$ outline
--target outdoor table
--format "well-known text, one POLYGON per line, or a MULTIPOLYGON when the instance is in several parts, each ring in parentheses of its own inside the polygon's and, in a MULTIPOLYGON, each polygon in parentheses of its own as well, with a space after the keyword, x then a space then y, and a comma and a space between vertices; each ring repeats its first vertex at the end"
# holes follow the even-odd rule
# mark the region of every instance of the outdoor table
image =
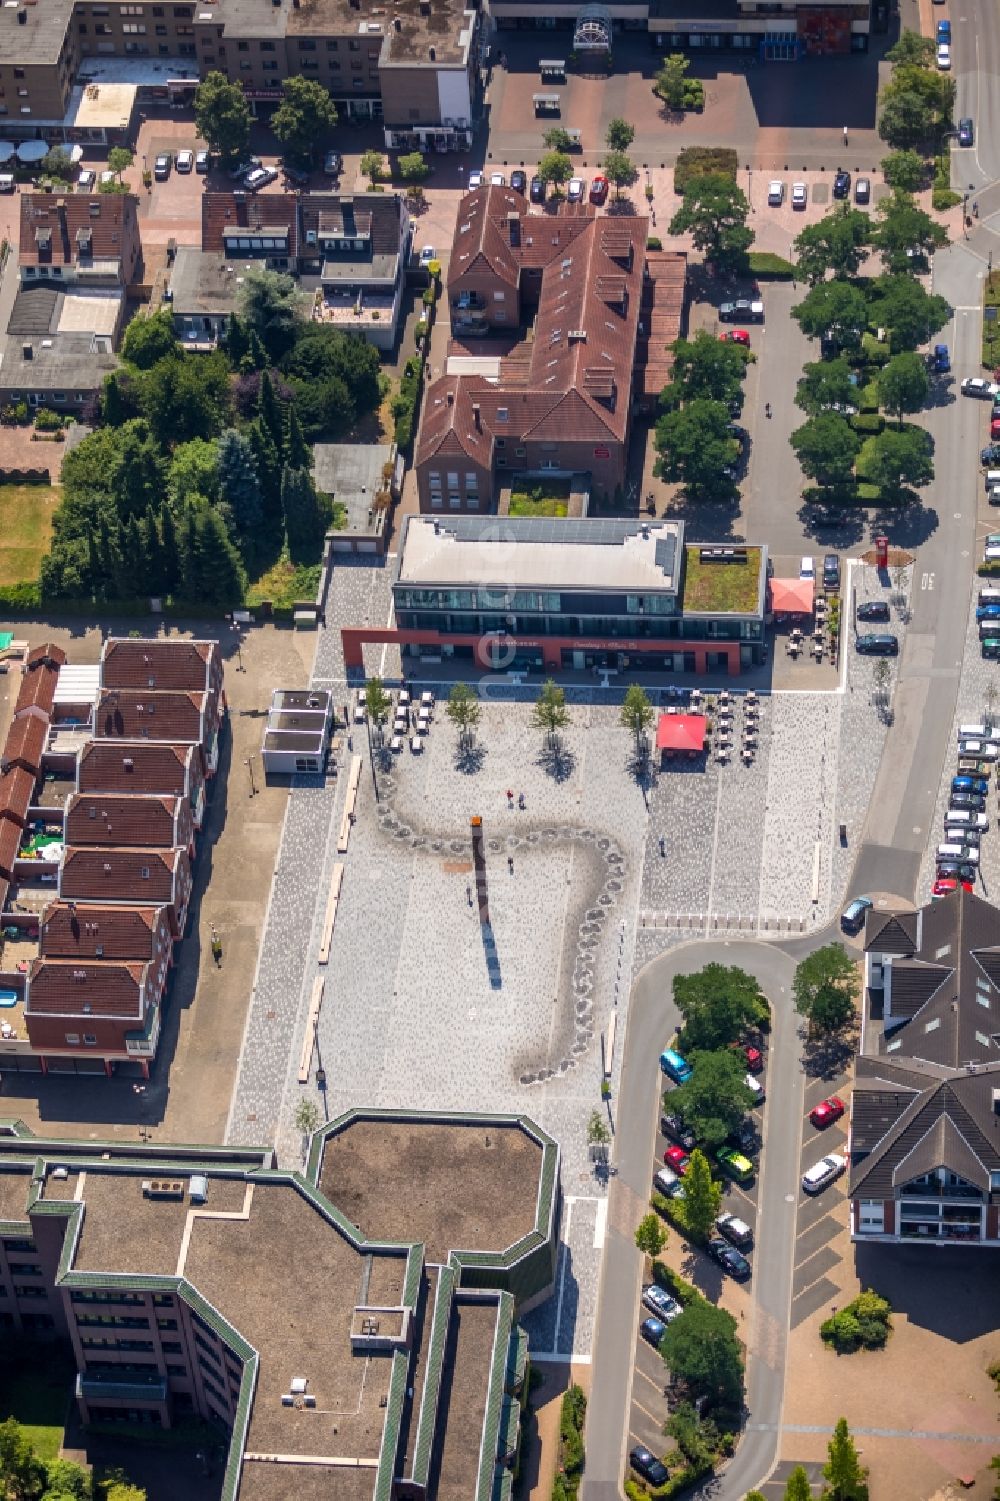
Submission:
POLYGON ((434 702, 433 694, 429 691, 424 690, 421 695, 421 704, 425 706, 432 706, 434 702))
POLYGON ((411 753, 416 754, 421 754, 423 747, 423 740, 419 734, 414 734, 410 740, 410 745, 411 753))
POLYGON ((422 729, 429 725, 431 717, 429 710, 421 709, 418 714, 418 725, 422 729))
POLYGON ((365 722, 366 714, 365 708, 360 705, 356 705, 354 713, 354 721, 357 725, 365 722))
POLYGON ((390 750, 395 753, 401 752, 403 747, 403 738, 399 733, 393 735, 390 741, 390 750))
POLYGON ((411 702, 411 693, 406 689, 401 689, 399 695, 399 706, 408 706, 411 702))

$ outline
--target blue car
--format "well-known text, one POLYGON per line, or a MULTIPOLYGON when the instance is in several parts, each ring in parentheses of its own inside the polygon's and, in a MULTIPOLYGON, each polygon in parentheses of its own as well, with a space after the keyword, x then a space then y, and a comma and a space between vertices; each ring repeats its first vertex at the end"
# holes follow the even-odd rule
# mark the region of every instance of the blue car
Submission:
MULTIPOLYGON (((684 1084, 692 1075, 693 1070, 691 1064, 681 1055, 673 1049, 666 1049, 660 1056, 660 1065, 662 1072, 676 1084, 684 1084)), ((996 607, 999 612, 1000 607, 996 607)))
POLYGON ((666 1332, 666 1325, 659 1319, 652 1317, 648 1317, 640 1324, 640 1333, 643 1338, 654 1347, 658 1349, 666 1332))
POLYGON ((1000 604, 988 604, 990 605, 978 606, 976 610, 976 621, 1000 619, 1000 604))
POLYGON ((952 778, 952 792, 973 792, 986 795, 989 789, 989 783, 987 779, 982 777, 966 775, 959 775, 952 778))
POLYGON ((936 40, 938 45, 944 44, 951 46, 951 25, 950 20, 945 19, 937 22, 936 40))
POLYGON ((949 347, 945 344, 936 344, 930 360, 931 367, 934 372, 941 373, 948 373, 951 369, 949 347))

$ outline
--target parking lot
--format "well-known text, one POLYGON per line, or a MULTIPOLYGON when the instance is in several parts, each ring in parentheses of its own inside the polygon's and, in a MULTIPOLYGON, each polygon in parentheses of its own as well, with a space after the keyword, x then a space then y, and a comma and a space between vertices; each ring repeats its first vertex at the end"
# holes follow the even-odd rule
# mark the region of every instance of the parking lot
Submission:
MULTIPOLYGON (((801 1192, 797 1215, 791 1323, 793 1329, 817 1310, 825 1308, 827 1313, 839 1298, 838 1285, 830 1280, 829 1273, 840 1265, 844 1252, 843 1238, 837 1245, 838 1233, 843 1230, 847 1217, 846 1173, 819 1194, 809 1196, 801 1192)), ((802 1130, 801 1170, 805 1171, 830 1153, 842 1155, 846 1152, 848 1115, 819 1131, 809 1121, 809 1112, 825 1098, 836 1096, 849 1106, 847 1073, 828 1068, 806 1081, 802 1130)))

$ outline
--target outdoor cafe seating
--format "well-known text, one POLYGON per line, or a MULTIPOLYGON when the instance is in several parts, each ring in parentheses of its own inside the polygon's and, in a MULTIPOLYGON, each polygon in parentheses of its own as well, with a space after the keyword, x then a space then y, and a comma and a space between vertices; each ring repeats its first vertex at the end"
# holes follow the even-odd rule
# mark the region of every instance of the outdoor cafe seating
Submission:
POLYGON ((402 707, 409 706, 411 702, 411 695, 408 689, 402 688, 399 693, 399 706, 402 707))
POLYGON ((410 740, 410 747, 411 753, 416 754, 422 753, 423 747, 423 738, 418 734, 414 734, 410 740))
POLYGON ((399 733, 394 733, 390 740, 390 751, 394 753, 401 753, 403 746, 403 738, 399 733))

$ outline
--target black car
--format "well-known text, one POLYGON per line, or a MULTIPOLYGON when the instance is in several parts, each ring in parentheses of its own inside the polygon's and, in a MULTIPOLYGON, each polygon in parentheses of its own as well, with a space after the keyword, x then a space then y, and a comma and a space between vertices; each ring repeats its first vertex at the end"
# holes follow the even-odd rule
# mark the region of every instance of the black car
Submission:
POLYGON ((536 175, 532 177, 530 184, 529 195, 531 202, 540 204, 545 202, 546 192, 546 185, 545 181, 536 175))
POLYGON ((890 618, 889 604, 885 601, 875 600, 861 603, 857 607, 856 615, 859 621, 874 622, 888 622, 890 618))
POLYGON ((985 811, 986 805, 986 799, 984 795, 972 791, 968 792, 952 792, 949 801, 950 808, 954 810, 960 810, 964 809, 979 812, 985 811))
POLYGON ((283 175, 287 182, 297 186, 307 186, 310 180, 310 175, 308 171, 290 164, 283 164, 282 171, 283 175))
POLYGON ((824 555, 823 570, 823 583, 825 588, 832 589, 838 589, 840 585, 840 564, 838 555, 834 552, 824 555))
POLYGON ((760 1141, 756 1127, 751 1117, 747 1116, 727 1135, 727 1143, 745 1155, 752 1156, 758 1151, 760 1141))
POLYGON ((877 634, 858 635, 855 642, 856 649, 860 654, 886 656, 898 656, 899 647, 898 638, 892 633, 879 633, 877 634))
POLYGON ((991 467, 1000 463, 1000 443, 992 443, 981 449, 980 460, 981 464, 985 467, 991 467))
POLYGON ((965 147, 971 147, 974 143, 974 124, 972 118, 968 117, 962 117, 958 123, 958 141, 960 146, 965 147))
POLYGON ((851 181, 851 176, 846 170, 840 170, 836 173, 833 184, 832 194, 835 199, 847 199, 850 193, 851 181))
POLYGON ((697 1137, 693 1131, 684 1124, 680 1117, 674 1114, 663 1114, 660 1119, 661 1133, 682 1147, 689 1152, 693 1150, 697 1144, 697 1137))
POLYGON ((510 184, 511 188, 522 195, 526 192, 527 186, 527 176, 525 172, 519 169, 511 172, 510 179, 510 184))
POLYGON ((978 868, 971 864, 948 861, 938 861, 936 865, 936 878, 962 880, 975 883, 978 868))
POLYGON ((630 1451, 629 1459, 631 1467, 645 1479, 652 1486, 659 1487, 665 1484, 669 1477, 669 1472, 666 1466, 647 1449, 641 1446, 637 1446, 630 1451))
POLYGON ((730 1275, 737 1280, 744 1281, 750 1277, 752 1269, 749 1260, 734 1246, 720 1238, 713 1238, 707 1246, 708 1254, 730 1275))

